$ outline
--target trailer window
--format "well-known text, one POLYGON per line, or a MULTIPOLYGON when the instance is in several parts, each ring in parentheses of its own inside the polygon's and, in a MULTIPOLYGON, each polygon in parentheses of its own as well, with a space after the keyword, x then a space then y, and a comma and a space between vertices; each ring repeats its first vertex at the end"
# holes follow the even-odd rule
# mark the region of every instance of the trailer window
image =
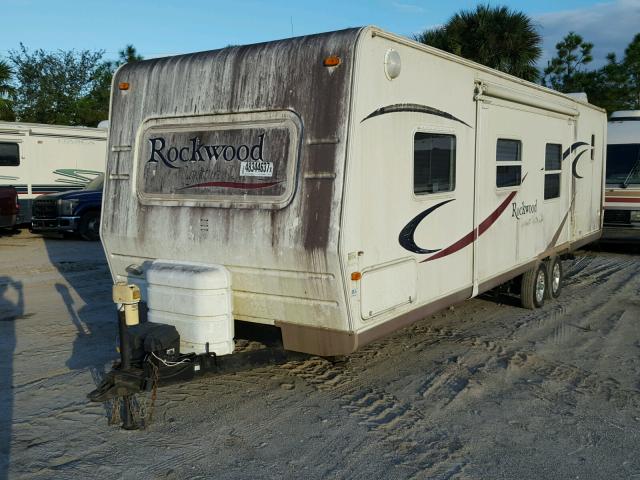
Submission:
POLYGON ((611 144, 607 146, 606 179, 607 185, 619 185, 640 184, 640 144, 611 144))
POLYGON ((0 166, 19 166, 20 162, 19 153, 19 148, 17 143, 0 142, 0 166))
POLYGON ((138 170, 137 194, 143 203, 151 204, 218 207, 225 208, 256 208, 281 209, 292 200, 296 184, 296 170, 301 133, 299 117, 291 111, 262 111, 255 112, 172 118, 157 118, 146 120, 136 145, 138 170))
POLYGON ((454 135, 417 132, 414 137, 414 193, 418 195, 454 191, 455 185, 456 139, 454 135))
POLYGON ((562 145, 558 144, 546 144, 545 155, 545 173, 544 196, 544 200, 558 198, 560 194, 561 164, 561 159, 562 145))
POLYGON ((517 186, 521 184, 521 160, 522 144, 520 140, 504 139, 497 139, 496 160, 498 163, 496 171, 496 187, 506 187, 517 186))

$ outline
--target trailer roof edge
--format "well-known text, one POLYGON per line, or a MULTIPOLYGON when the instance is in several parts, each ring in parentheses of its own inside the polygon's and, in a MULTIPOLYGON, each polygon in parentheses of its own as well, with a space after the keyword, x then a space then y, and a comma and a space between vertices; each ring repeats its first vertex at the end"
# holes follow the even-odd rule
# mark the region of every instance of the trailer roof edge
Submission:
POLYGON ((593 104, 577 100, 557 91, 486 66, 476 62, 455 55, 425 44, 420 43, 409 38, 385 31, 375 26, 364 27, 364 31, 370 31, 372 37, 379 37, 394 41, 409 47, 429 53, 484 72, 492 74, 509 81, 515 82, 523 86, 534 88, 539 91, 544 93, 553 95, 574 104, 580 104, 606 114, 606 110, 593 104))

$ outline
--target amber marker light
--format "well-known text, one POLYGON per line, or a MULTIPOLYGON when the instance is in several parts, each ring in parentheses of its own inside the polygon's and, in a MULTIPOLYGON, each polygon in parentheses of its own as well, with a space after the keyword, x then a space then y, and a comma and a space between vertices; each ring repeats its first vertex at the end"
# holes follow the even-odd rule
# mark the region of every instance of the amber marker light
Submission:
POLYGON ((120 82, 119 85, 119 90, 129 90, 130 86, 131 85, 127 82, 120 82))
POLYGON ((341 64, 341 58, 335 55, 331 55, 333 56, 326 57, 323 61, 323 65, 326 67, 335 67, 341 64))
POLYGON ((351 275, 351 280, 353 281, 357 281, 361 280, 362 276, 361 272, 352 272, 351 275))

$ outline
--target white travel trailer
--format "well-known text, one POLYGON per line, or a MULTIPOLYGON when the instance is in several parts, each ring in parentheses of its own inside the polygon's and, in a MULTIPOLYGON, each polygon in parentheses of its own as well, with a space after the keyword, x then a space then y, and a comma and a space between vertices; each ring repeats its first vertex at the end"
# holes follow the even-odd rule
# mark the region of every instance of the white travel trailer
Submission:
POLYGON ((227 354, 233 352, 233 320, 279 327, 285 349, 327 356, 343 355, 431 313, 514 279, 525 306, 534 307, 559 294, 562 273, 560 256, 598 238, 601 232, 606 126, 606 112, 587 103, 373 27, 369 27, 132 63, 120 68, 114 78, 101 234, 114 282, 136 284, 149 308, 149 320, 176 325, 184 352, 227 354))
POLYGON ((107 130, 93 128, 21 123, 0 122, 0 185, 12 185, 18 192, 21 206, 18 223, 31 222, 31 203, 34 198, 42 194, 81 189, 98 174, 104 172, 107 134, 107 130))
POLYGON ((608 139, 606 175, 605 205, 603 239, 607 241, 620 241, 640 240, 640 110, 634 111, 620 111, 612 113, 608 125, 608 139))

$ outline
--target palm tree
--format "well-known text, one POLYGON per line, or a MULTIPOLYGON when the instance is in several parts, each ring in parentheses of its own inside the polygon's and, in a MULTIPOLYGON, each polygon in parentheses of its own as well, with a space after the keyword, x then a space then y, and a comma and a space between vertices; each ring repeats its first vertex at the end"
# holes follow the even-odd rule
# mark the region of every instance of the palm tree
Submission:
POLYGON ((15 116, 13 110, 10 98, 15 92, 15 90, 11 83, 13 72, 9 65, 6 61, 0 60, 0 120, 15 120, 15 116))
POLYGON ((454 15, 443 26, 428 30, 414 37, 418 41, 522 78, 533 81, 537 79, 538 73, 535 65, 541 54, 541 37, 530 18, 524 13, 512 10, 505 6, 492 7, 488 5, 478 5, 474 11, 462 11, 454 15))

